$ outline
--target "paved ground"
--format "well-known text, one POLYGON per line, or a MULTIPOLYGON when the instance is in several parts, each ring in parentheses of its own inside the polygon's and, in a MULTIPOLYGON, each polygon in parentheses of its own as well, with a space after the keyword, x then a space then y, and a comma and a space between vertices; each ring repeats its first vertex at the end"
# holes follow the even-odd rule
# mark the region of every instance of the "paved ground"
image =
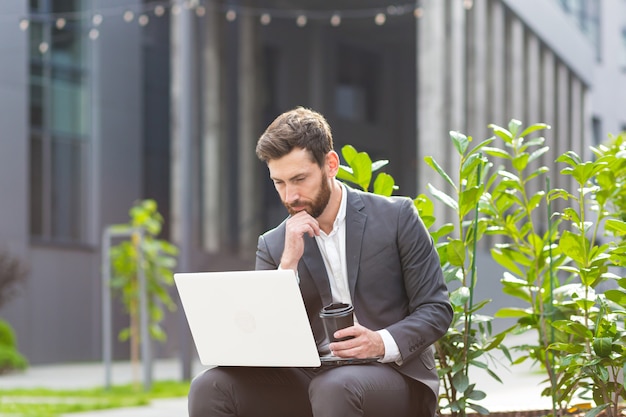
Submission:
MULTIPOLYGON (((492 412, 503 411, 512 411, 550 408, 550 399, 540 396, 541 391, 546 385, 542 383, 545 374, 526 365, 519 365, 509 370, 503 365, 490 368, 504 381, 502 385, 483 372, 475 372, 471 379, 477 383, 477 388, 487 393, 487 397, 479 403, 492 412)), ((0 376, 0 390, 12 388, 45 387, 64 389, 104 386, 104 366, 98 362, 88 364, 67 364, 32 367, 23 373, 0 376)), ((186 397, 176 399, 156 400, 150 406, 82 413, 67 414, 67 417, 188 417, 186 406, 186 397)), ((155 363, 153 370, 153 380, 181 379, 181 366, 177 360, 160 360, 155 363)), ((115 363, 112 369, 113 384, 123 384, 132 381, 131 366, 127 363, 115 363)), ((193 375, 205 368, 196 362, 193 368, 193 375)), ((513 339, 506 344, 520 344, 521 339, 513 339)))

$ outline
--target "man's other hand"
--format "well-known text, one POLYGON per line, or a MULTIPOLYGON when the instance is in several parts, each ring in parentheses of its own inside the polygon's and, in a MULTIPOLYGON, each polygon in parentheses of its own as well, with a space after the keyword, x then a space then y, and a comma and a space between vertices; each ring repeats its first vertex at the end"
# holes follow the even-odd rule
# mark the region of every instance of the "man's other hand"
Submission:
POLYGON ((378 357, 384 357, 385 349, 382 337, 376 332, 357 324, 353 326, 339 330, 333 335, 338 339, 351 336, 354 338, 344 341, 331 343, 329 347, 332 353, 337 357, 354 358, 361 358, 359 359, 378 357))

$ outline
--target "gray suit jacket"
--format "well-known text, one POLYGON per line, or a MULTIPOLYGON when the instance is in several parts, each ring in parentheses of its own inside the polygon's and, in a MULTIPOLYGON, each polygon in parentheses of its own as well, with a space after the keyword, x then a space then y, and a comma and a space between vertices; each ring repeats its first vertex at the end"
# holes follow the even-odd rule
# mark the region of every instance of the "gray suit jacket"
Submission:
MULTIPOLYGON (((431 239, 410 198, 394 197, 388 198, 347 188, 346 238, 346 250, 348 281, 356 315, 360 324, 372 330, 387 329, 398 345, 402 358, 402 365, 390 364, 400 372, 428 386, 437 397, 439 387, 439 380, 435 366, 432 344, 445 334, 452 319, 452 311, 438 256, 431 239)), ((324 329, 318 315, 322 307, 332 302, 328 276, 317 244, 313 238, 305 236, 305 250, 298 266, 300 286, 313 332, 319 347, 324 340, 324 329)), ((256 258, 256 269, 276 269, 280 262, 284 246, 285 222, 259 237, 256 258)))

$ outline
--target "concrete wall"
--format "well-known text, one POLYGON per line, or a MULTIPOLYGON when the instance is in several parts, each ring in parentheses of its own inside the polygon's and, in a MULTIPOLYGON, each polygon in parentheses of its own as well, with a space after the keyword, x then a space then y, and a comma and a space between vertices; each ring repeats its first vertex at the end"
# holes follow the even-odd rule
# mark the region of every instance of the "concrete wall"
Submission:
MULTIPOLYGON (((28 147, 28 51, 27 47, 28 33, 20 30, 18 25, 19 19, 26 14, 26 3, 20 0, 7 0, 0 3, 0 58, 0 132, 0 250, 6 250, 28 263, 28 224, 29 220, 28 197, 28 174, 29 160, 28 147)), ((8 320, 11 325, 21 324, 16 328, 19 345, 25 348, 27 344, 28 307, 23 300, 12 300, 0 313, 0 318, 8 320)))
MULTIPOLYGON (((140 27, 135 23, 125 23, 120 16, 106 18, 99 29, 101 35, 92 43, 88 42, 88 85, 93 86, 91 148, 85 179, 88 191, 87 214, 88 232, 86 241, 80 245, 31 244, 29 233, 29 172, 28 125, 29 121, 28 56, 28 32, 21 31, 18 26, 19 17, 27 15, 26 3, 19 0, 7 0, 0 5, 0 104, 0 214, 0 246, 7 246, 18 255, 23 257, 30 267, 30 275, 23 292, 2 310, 1 314, 16 330, 20 351, 33 363, 96 359, 101 351, 100 328, 101 317, 100 238, 104 225, 128 222, 128 210, 133 202, 141 197, 142 175, 141 78, 140 27)), ((100 6, 129 5, 127 0, 107 1, 100 6)), ((116 330, 124 325, 125 318, 119 311, 116 315, 116 330)), ((124 346, 116 346, 118 356, 126 354, 124 346)))
POLYGON ((601 61, 597 62, 594 69, 594 86, 591 97, 591 107, 593 115, 601 120, 600 140, 608 140, 608 134, 617 134, 626 127, 626 73, 626 69, 623 65, 624 61, 623 57, 626 53, 621 35, 622 28, 626 27, 626 3, 618 0, 604 0, 601 5, 601 17, 602 21, 601 30, 601 61))

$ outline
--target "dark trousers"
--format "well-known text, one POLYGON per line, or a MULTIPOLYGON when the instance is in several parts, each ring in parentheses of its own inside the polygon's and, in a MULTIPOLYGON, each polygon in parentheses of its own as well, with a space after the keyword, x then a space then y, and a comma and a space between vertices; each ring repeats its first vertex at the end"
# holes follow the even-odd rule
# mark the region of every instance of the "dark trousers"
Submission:
POLYGON ((220 367, 210 369, 197 376, 192 382, 188 398, 189 417, 350 417, 355 416, 378 417, 433 417, 436 404, 435 396, 421 383, 404 376, 388 365, 375 363, 361 365, 325 366, 318 368, 276 368, 220 367))

